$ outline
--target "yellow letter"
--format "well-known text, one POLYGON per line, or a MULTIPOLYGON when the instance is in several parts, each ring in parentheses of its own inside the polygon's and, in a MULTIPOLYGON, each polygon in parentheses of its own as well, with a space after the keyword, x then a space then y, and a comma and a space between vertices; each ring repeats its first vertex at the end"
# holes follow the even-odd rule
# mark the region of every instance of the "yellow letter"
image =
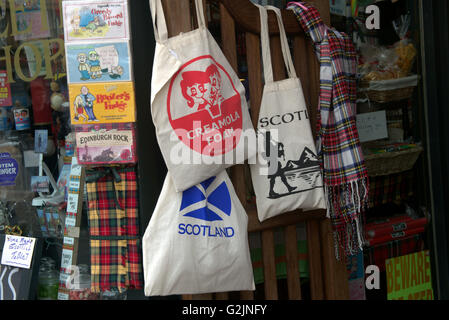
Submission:
POLYGON ((14 0, 9 0, 10 8, 11 23, 12 31, 11 35, 15 36, 26 33, 30 32, 32 26, 30 21, 30 23, 25 30, 19 31, 18 29, 17 18, 17 14, 16 16, 17 11, 24 12, 24 9, 23 4, 18 6, 16 6, 16 1, 14 0))
POLYGON ((5 54, 5 56, 4 57, 0 57, 0 61, 4 60, 6 64, 6 69, 8 77, 8 83, 15 83, 15 81, 13 81, 13 74, 12 76, 13 67, 11 61, 11 54, 10 56, 11 48, 13 46, 7 46, 3 47, 5 54))
POLYGON ((46 0, 40 0, 41 21, 41 31, 45 31, 49 29, 48 19, 47 10, 47 5, 46 0))
POLYGON ((1 0, 0 5, 1 11, 2 9, 2 14, 1 19, 5 21, 6 21, 6 26, 4 30, 0 35, 0 38, 5 38, 8 36, 9 24, 8 20, 6 17, 6 0, 1 0))

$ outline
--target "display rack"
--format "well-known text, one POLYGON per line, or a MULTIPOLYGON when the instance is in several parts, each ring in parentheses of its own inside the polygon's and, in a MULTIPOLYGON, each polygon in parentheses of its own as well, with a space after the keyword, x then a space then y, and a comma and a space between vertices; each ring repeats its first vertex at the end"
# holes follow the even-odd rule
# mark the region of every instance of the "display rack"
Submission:
MULTIPOLYGON (((264 278, 263 294, 265 299, 275 300, 287 295, 289 299, 301 299, 305 294, 301 292, 296 231, 296 224, 305 222, 307 229, 308 259, 310 274, 310 295, 311 299, 348 299, 348 289, 345 262, 335 258, 334 241, 329 219, 325 218, 326 211, 322 210, 306 212, 297 211, 280 215, 262 222, 258 220, 255 206, 247 203, 247 183, 245 179, 245 165, 238 165, 231 168, 230 175, 235 189, 248 214, 248 233, 261 232, 264 278), (285 295, 281 290, 276 277, 276 266, 273 234, 276 227, 284 229, 287 272, 287 291, 285 295)), ((233 68, 238 71, 236 31, 244 33, 248 71, 251 112, 253 124, 257 122, 263 89, 261 66, 260 43, 260 24, 254 22, 260 20, 258 9, 248 0, 218 0, 220 11, 221 36, 222 50, 233 68)), ((306 40, 303 32, 293 13, 287 10, 281 10, 287 35, 292 39, 294 64, 302 83, 305 97, 308 106, 311 124, 316 122, 319 89, 319 66, 311 44, 306 40)), ((194 29, 196 18, 191 16, 189 0, 164 0, 163 4, 166 15, 169 37, 194 29)), ((268 18, 271 41, 274 81, 285 78, 285 73, 278 28, 275 15, 270 12, 268 18)), ((329 0, 309 1, 318 8, 325 22, 330 23, 329 0)), ((183 299, 230 299, 230 293, 211 293, 200 295, 184 295, 183 299)), ((239 299, 254 299, 259 296, 258 292, 240 292, 239 299)))

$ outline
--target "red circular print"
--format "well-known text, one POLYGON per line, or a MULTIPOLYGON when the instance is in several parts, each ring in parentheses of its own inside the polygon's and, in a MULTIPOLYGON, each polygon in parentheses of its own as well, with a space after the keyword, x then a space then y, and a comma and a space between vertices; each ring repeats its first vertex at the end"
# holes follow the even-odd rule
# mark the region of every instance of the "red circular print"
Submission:
POLYGON ((184 64, 173 77, 170 84, 167 101, 167 111, 171 125, 180 140, 190 148, 204 155, 214 156, 223 154, 235 149, 240 139, 242 127, 242 114, 241 97, 227 71, 209 55, 195 58, 184 64))

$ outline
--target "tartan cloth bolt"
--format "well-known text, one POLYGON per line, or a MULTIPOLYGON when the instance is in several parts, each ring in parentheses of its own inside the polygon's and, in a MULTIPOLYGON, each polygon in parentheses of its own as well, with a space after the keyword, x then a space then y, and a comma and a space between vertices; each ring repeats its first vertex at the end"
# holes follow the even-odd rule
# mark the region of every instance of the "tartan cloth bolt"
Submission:
POLYGON ((319 108, 317 119, 317 141, 318 151, 322 166, 327 202, 327 209, 333 225, 337 258, 339 259, 341 248, 346 256, 357 254, 363 245, 363 239, 362 212, 368 204, 368 177, 361 148, 355 119, 356 107, 356 78, 357 56, 351 40, 347 35, 329 27, 324 24, 317 9, 303 1, 302 6, 292 3, 288 7, 292 9, 305 32, 312 40, 320 65, 320 85, 319 108))
POLYGON ((88 217, 91 253, 91 292, 98 292, 108 290, 122 292, 128 289, 141 289, 143 285, 141 255, 139 248, 140 242, 139 238, 138 203, 136 175, 135 167, 117 168, 98 168, 94 171, 87 171, 86 177, 88 206, 88 217))

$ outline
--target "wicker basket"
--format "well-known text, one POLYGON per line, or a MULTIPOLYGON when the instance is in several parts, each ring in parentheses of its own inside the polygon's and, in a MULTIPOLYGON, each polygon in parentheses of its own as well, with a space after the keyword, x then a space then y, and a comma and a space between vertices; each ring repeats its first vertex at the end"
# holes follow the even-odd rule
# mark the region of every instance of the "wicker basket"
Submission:
POLYGON ((423 150, 422 146, 417 146, 412 148, 398 151, 388 152, 377 154, 369 154, 364 156, 367 169, 369 177, 379 176, 393 174, 405 171, 412 169, 420 154, 423 150))
POLYGON ((378 81, 371 81, 361 80, 359 85, 360 91, 361 96, 366 95, 370 101, 381 103, 385 103, 395 101, 411 98, 414 90, 417 84, 417 76, 412 76, 405 78, 401 79, 397 79, 378 81), (403 84, 396 85, 398 84, 394 83, 399 80, 402 81, 403 79, 408 81, 403 81, 403 84), (389 89, 390 85, 393 88, 389 89))

